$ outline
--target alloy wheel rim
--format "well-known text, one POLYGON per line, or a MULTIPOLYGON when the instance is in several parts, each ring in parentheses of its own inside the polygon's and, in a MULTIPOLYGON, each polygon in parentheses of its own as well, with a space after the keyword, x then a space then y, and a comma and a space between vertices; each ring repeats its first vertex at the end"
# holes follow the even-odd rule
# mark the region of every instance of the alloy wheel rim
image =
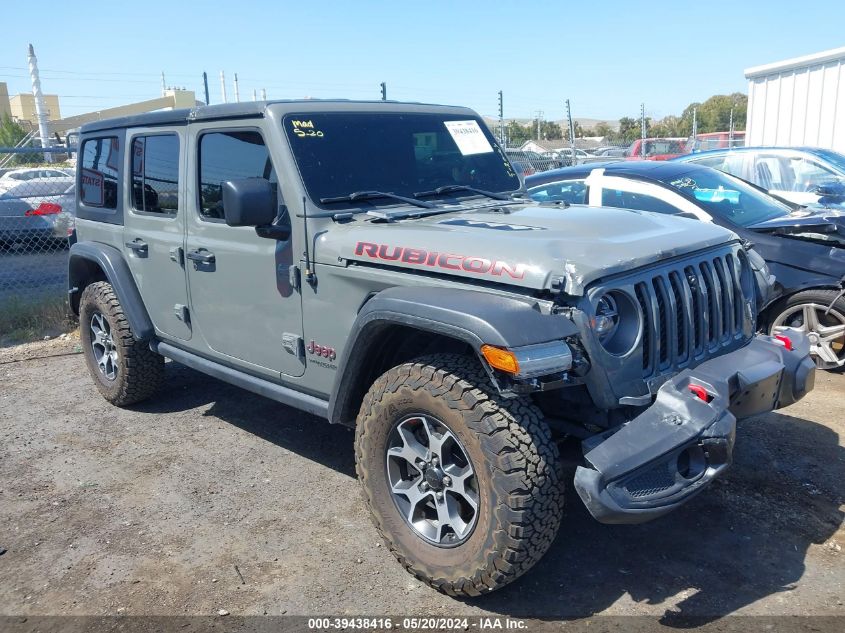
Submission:
POLYGON ((832 369, 845 365, 845 316, 840 311, 821 304, 811 303, 805 303, 790 307, 775 319, 772 328, 773 333, 780 327, 791 327, 807 333, 810 342, 810 351, 819 369, 832 369))
POLYGON ((477 477, 466 450, 457 437, 446 425, 431 415, 413 414, 402 419, 394 426, 389 435, 386 453, 386 473, 393 500, 400 514, 412 531, 429 543, 442 547, 452 547, 462 544, 470 537, 478 519, 479 501, 477 477))
POLYGON ((106 318, 100 312, 95 312, 92 316, 89 326, 91 334, 91 346, 94 358, 101 374, 107 379, 111 381, 116 379, 118 371, 118 353, 111 334, 111 328, 106 318))

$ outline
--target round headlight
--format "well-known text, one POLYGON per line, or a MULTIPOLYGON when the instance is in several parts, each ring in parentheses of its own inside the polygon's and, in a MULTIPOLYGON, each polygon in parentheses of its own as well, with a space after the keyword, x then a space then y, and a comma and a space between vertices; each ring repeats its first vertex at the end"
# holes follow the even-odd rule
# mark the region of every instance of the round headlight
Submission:
POLYGON ((596 304, 593 328, 602 346, 610 353, 621 356, 627 354, 633 347, 638 337, 640 326, 640 316, 639 311, 634 302, 627 294, 619 291, 612 291, 600 296, 596 304))

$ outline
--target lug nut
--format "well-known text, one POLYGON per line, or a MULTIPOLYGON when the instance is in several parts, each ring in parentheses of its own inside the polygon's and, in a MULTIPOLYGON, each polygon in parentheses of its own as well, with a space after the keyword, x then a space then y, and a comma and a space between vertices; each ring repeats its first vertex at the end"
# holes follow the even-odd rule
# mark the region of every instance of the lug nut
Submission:
POLYGON ((438 491, 435 494, 436 499, 439 501, 443 499, 443 493, 438 491))
POLYGON ((439 462, 438 458, 437 456, 433 456, 431 460, 432 465, 437 466, 439 462))
POLYGON ((443 483, 447 486, 451 485, 452 482, 450 477, 448 476, 444 476, 443 479, 443 483))
POLYGON ((429 485, 428 482, 424 482, 426 481, 422 482, 420 486, 423 491, 425 491, 429 489, 429 485))

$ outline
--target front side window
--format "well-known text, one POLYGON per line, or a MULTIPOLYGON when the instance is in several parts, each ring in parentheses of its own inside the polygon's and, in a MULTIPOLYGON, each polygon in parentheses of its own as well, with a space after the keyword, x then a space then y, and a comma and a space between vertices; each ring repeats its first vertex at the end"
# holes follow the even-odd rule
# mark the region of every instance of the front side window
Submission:
POLYGON ((80 200, 84 205, 109 209, 116 209, 117 202, 118 167, 120 158, 119 141, 116 137, 99 138, 87 139, 83 144, 81 154, 81 164, 79 172, 79 179, 81 190, 80 200))
POLYGON ((260 133, 256 130, 235 131, 207 132, 200 136, 199 151, 200 214, 203 218, 215 220, 225 219, 222 197, 222 185, 224 181, 249 178, 263 178, 277 185, 277 181, 268 150, 260 133))
MULTIPOLYGON (((477 118, 439 113, 387 113, 313 112, 287 115, 282 122, 306 191, 314 202, 332 209, 356 203, 336 200, 355 192, 378 191, 409 197, 443 187, 465 186, 495 192, 515 191, 520 188, 519 178, 483 122, 477 118), (336 201, 320 203, 327 199, 336 201)), ((395 199, 370 199, 367 204, 396 204, 395 199)), ((441 197, 473 195, 454 191, 443 193, 441 197)), ((426 199, 437 202, 437 195, 429 194, 426 199)))
POLYGON ((179 177, 179 139, 177 134, 163 134, 137 137, 132 140, 132 196, 134 209, 144 212, 173 215, 178 211, 179 177))

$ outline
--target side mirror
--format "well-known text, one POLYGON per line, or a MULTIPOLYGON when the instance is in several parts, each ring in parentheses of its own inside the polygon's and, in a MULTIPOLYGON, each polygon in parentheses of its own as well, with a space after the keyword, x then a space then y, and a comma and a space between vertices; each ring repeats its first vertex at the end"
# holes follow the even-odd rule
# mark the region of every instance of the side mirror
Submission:
POLYGON ((845 197, 845 182, 837 181, 818 184, 812 192, 823 197, 827 197, 840 198, 845 197))
POLYGON ((248 178, 226 181, 222 183, 222 198, 226 223, 230 226, 250 226, 254 227, 272 224, 278 214, 278 201, 276 192, 271 184, 263 178, 248 178))

